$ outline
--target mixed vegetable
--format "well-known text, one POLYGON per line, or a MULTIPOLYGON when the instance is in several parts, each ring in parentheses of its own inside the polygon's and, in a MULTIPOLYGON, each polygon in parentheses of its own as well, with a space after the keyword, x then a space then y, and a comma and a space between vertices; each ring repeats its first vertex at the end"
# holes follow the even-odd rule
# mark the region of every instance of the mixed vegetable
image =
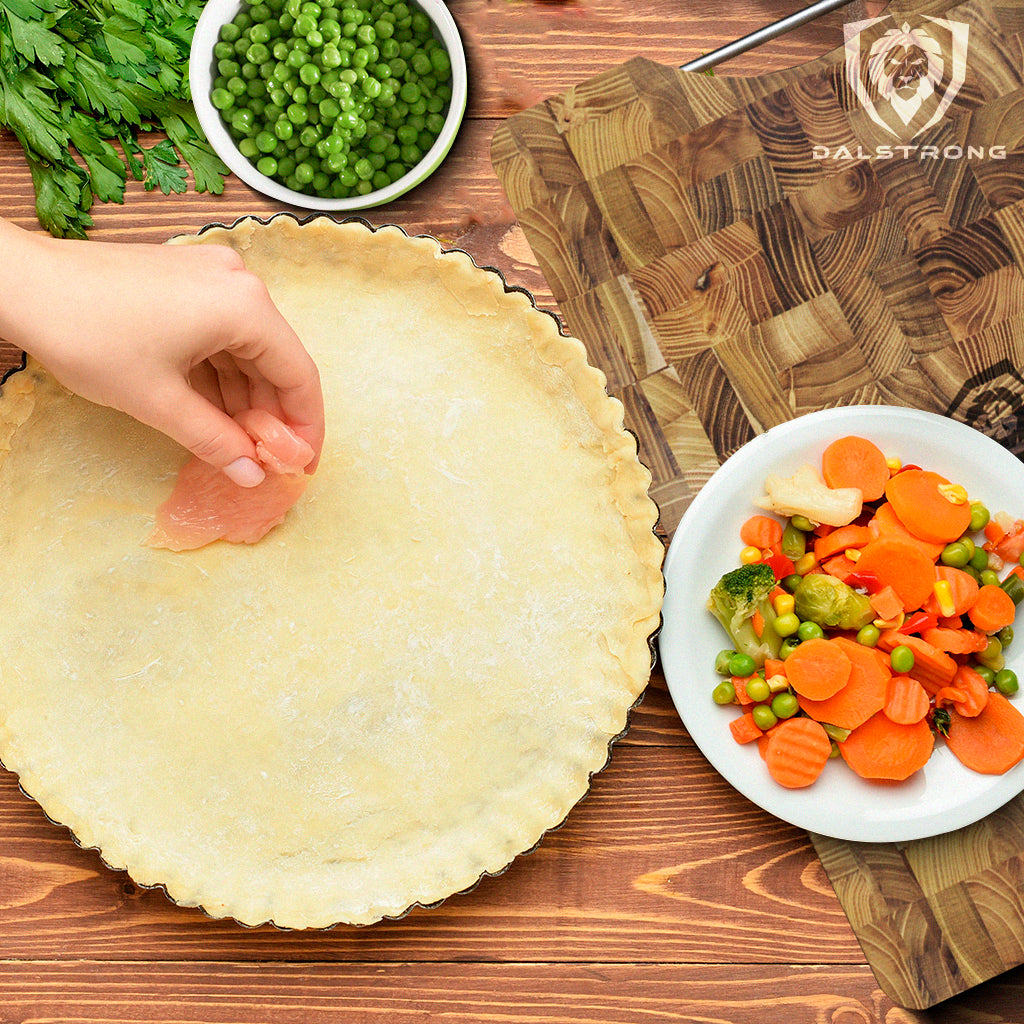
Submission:
POLYGON ((732 645, 718 654, 714 670, 723 677, 711 694, 716 704, 740 709, 729 725, 738 743, 757 743, 772 778, 789 789, 811 785, 830 760, 840 756, 853 771, 867 779, 905 780, 928 763, 939 735, 964 766, 985 774, 1003 774, 1024 758, 1024 717, 1009 699, 1020 686, 1002 653, 1012 640, 1016 607, 1024 598, 1024 520, 996 514, 938 473, 888 457, 870 440, 847 435, 831 443, 823 454, 820 470, 808 464, 786 479, 769 475, 759 506, 769 513, 751 516, 741 528, 740 566, 726 573, 712 590, 706 605, 728 634, 732 645))

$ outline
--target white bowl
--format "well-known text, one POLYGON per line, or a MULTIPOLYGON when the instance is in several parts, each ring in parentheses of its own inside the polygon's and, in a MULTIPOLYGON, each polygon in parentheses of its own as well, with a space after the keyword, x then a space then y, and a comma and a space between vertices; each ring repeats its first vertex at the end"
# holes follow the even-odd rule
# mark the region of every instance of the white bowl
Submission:
POLYGON ((345 198, 322 198, 293 190, 257 171, 254 165, 241 154, 210 98, 214 66, 213 49, 222 26, 233 19, 243 5, 243 0, 208 0, 196 26, 190 51, 189 77, 192 100, 200 123, 215 152, 239 178, 264 195, 296 207, 326 211, 355 211, 382 205, 404 194, 429 177, 441 164, 453 144, 465 112, 468 90, 465 52, 457 26, 443 0, 406 0, 419 8, 431 19, 436 36, 446 48, 452 67, 452 97, 445 115, 444 126, 433 144, 420 161, 403 176, 386 187, 367 194, 345 198))
MULTIPOLYGON (((804 463, 818 465, 825 446, 840 436, 855 434, 872 439, 885 453, 938 472, 966 487, 971 498, 983 501, 993 514, 1002 510, 1017 518, 1024 516, 1024 465, 1008 450, 976 430, 949 418, 907 408, 861 406, 811 413, 775 427, 753 439, 726 461, 697 495, 675 533, 665 562, 666 592, 659 649, 670 694, 691 737, 711 763, 735 789, 772 814, 809 831, 844 840, 876 842, 909 841, 953 830, 980 820, 1024 790, 1024 761, 1002 776, 981 775, 964 767, 940 740, 928 764, 904 783, 872 783, 858 777, 842 762, 831 762, 816 783, 802 790, 785 789, 772 780, 754 744, 736 745, 728 728, 732 710, 714 705, 710 693, 719 679, 712 668, 716 653, 729 645, 727 636, 705 606, 710 591, 723 574, 739 565, 739 527, 748 516, 761 511, 751 503, 763 494, 764 479, 770 472, 788 476, 804 463)), ((1018 629, 1018 639, 1007 651, 1007 664, 1024 680, 1024 630, 1018 629)), ((1024 712, 1024 691, 1015 698, 1016 706, 1024 712)))

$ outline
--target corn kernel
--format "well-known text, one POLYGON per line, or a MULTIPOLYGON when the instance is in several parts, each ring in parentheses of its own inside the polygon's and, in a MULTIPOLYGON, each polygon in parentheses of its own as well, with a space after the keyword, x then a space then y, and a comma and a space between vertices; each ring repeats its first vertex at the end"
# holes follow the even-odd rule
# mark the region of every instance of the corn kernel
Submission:
POLYGON ((776 596, 773 601, 773 606, 777 615, 784 615, 793 612, 795 607, 795 599, 793 595, 788 593, 776 596))
POLYGON ((860 558, 862 553, 860 549, 855 549, 851 548, 844 551, 845 555, 851 562, 857 562, 860 558))
POLYGON ((891 457, 886 459, 887 468, 889 469, 890 475, 896 475, 902 468, 902 461, 897 457, 891 457))
POLYGON ((878 629, 894 629, 898 628, 903 624, 905 617, 903 613, 899 613, 891 619, 875 619, 873 623, 878 629))
POLYGON ((938 580, 933 585, 933 590, 940 612, 943 617, 952 617, 955 613, 955 605, 950 584, 947 580, 938 580))
POLYGON ((770 692, 775 693, 787 691, 790 687, 789 681, 786 676, 779 674, 770 677, 766 680, 768 684, 770 692))
POLYGON ((797 559, 794 564, 794 571, 800 575, 804 575, 813 569, 818 565, 818 561, 813 552, 807 552, 797 559))
POLYGON ((761 561, 763 556, 761 550, 755 546, 746 546, 740 553, 740 562, 743 564, 753 564, 761 561))
POLYGON ((939 493, 948 501, 952 504, 956 505, 960 505, 968 503, 968 495, 966 490, 961 484, 939 484, 938 489, 939 493))

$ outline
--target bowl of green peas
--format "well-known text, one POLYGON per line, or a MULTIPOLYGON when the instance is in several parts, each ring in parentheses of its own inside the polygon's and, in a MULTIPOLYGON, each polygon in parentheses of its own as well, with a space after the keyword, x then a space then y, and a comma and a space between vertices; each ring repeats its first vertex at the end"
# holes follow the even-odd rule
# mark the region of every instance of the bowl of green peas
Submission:
POLYGON ((326 211, 360 210, 385 204, 420 184, 440 166, 455 140, 467 103, 466 56, 457 26, 442 0, 208 0, 194 32, 189 65, 190 87, 198 119, 215 151, 236 176, 263 194, 293 206, 326 211))

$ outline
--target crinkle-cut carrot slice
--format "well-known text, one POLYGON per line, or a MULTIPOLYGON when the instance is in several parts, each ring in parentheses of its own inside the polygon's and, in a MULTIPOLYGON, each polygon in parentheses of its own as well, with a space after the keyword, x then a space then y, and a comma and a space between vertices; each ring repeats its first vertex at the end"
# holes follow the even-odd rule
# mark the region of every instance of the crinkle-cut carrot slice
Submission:
POLYGON ((803 788, 812 784, 821 774, 831 755, 831 741, 821 724, 809 718, 798 717, 784 720, 773 730, 765 751, 765 759, 768 770, 773 779, 785 788, 803 788))

